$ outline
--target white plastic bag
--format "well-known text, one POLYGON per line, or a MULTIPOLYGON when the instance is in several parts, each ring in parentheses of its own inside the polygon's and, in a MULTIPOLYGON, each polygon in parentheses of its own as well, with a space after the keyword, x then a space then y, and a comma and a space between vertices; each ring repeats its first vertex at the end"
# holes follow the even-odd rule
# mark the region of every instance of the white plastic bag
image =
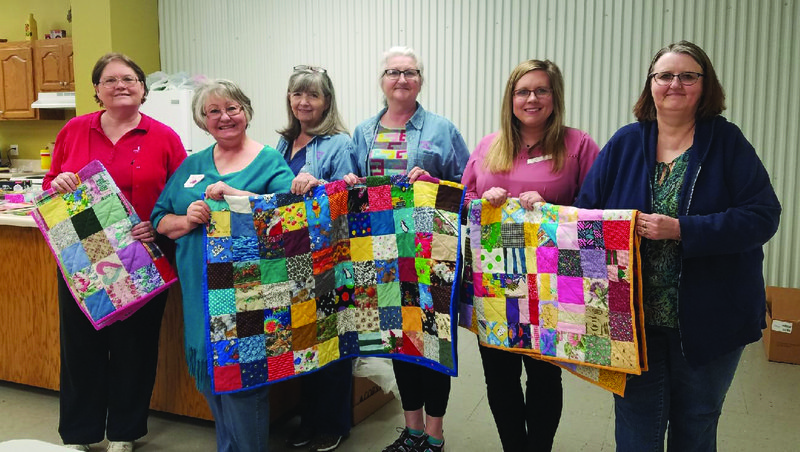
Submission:
POLYGON ((355 359, 353 371, 353 375, 359 377, 364 377, 368 378, 375 383, 380 386, 384 393, 392 392, 396 399, 400 400, 400 394, 396 382, 392 365, 391 360, 382 358, 362 358, 355 359))
POLYGON ((158 91, 163 90, 169 75, 162 71, 157 71, 146 76, 146 85, 150 91, 158 91))

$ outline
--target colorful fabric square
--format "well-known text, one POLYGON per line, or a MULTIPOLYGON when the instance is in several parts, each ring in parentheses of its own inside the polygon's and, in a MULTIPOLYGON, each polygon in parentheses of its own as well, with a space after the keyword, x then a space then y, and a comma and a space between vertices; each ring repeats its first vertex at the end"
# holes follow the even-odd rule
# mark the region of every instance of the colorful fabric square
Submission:
POLYGON ((517 199, 509 199, 504 205, 496 208, 482 200, 472 201, 466 214, 466 250, 462 293, 472 294, 461 308, 460 325, 476 333, 482 344, 551 361, 585 379, 613 391, 624 388, 624 374, 639 374, 646 369, 640 328, 642 311, 637 291, 639 274, 635 264, 638 257, 638 242, 633 233, 636 211, 598 211, 542 203, 529 210, 522 209, 517 199))
MULTIPOLYGON (((363 186, 349 187, 340 181, 320 186, 304 197, 284 194, 226 198, 224 202, 210 203, 212 220, 206 229, 205 292, 208 326, 208 359, 213 391, 221 393, 245 390, 317 370, 333 361, 369 354, 423 363, 448 375, 456 375, 454 304, 460 226, 459 217, 464 187, 424 176, 412 185, 405 176, 368 177, 363 186)), ((60 234, 68 241, 69 232, 60 234)))
POLYGON ((95 329, 100 329, 116 321, 125 319, 143 306, 154 296, 167 288, 178 279, 155 244, 144 244, 133 239, 130 230, 141 221, 101 163, 93 160, 76 174, 80 182, 75 192, 61 194, 50 188, 35 198, 36 208, 31 214, 49 246, 61 270, 74 298, 95 329))

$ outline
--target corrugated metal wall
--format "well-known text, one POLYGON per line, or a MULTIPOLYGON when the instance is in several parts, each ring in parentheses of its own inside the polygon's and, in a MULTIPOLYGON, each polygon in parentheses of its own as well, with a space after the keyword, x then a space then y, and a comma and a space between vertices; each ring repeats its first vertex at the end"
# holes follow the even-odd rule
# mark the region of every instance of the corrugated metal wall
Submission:
POLYGON ((551 59, 561 67, 566 83, 567 124, 588 131, 602 147, 617 128, 633 120, 631 108, 642 88, 651 56, 662 46, 684 38, 702 45, 713 61, 728 95, 726 116, 739 125, 761 155, 784 207, 780 232, 767 246, 765 271, 769 285, 800 287, 800 237, 797 178, 800 174, 797 144, 800 140, 800 12, 800 2, 793 0, 677 0, 673 1, 627 0, 493 0, 302 0, 286 1, 264 0, 160 0, 162 66, 166 72, 184 71, 231 79, 239 83, 252 99, 256 111, 250 135, 271 146, 278 142, 275 130, 286 124, 285 91, 292 66, 302 63, 326 67, 335 85, 340 108, 350 129, 378 111, 382 101, 378 85, 379 63, 383 50, 397 44, 413 46, 425 64, 425 83, 419 100, 427 109, 450 118, 457 125, 471 148, 499 125, 499 104, 507 75, 519 61, 530 58, 551 59))

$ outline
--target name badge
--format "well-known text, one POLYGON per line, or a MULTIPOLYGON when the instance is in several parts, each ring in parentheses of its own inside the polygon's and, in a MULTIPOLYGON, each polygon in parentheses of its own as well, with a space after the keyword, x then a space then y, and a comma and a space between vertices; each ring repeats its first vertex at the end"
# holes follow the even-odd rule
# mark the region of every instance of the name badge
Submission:
POLYGON ((540 156, 527 159, 527 164, 533 164, 544 161, 552 159, 554 157, 551 155, 547 155, 545 156, 540 156))
POLYGON ((202 180, 204 179, 204 175, 202 174, 191 174, 187 180, 184 184, 185 189, 186 188, 191 188, 193 187, 202 180))

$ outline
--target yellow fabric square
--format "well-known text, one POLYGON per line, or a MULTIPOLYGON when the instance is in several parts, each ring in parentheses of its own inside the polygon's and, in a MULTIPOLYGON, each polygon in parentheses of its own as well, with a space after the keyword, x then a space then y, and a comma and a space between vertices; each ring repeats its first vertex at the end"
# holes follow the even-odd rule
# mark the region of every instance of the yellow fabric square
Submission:
POLYGON ((482 205, 481 218, 481 225, 486 225, 490 224, 499 223, 502 221, 502 208, 498 208, 494 207, 485 200, 481 201, 482 205))
POLYGON ((540 307, 539 319, 540 317, 540 323, 543 328, 556 329, 558 322, 558 317, 559 313, 558 309, 555 305, 549 304, 545 304, 540 307))
POLYGON ((538 267, 537 266, 537 254, 536 256, 537 247, 533 246, 534 247, 529 246, 525 248, 526 269, 530 273, 534 273, 538 267))
POLYGON ((281 224, 283 232, 299 230, 307 226, 306 211, 304 202, 301 202, 279 207, 278 210, 282 218, 281 224))
POLYGON ((230 211, 211 211, 211 219, 208 225, 208 237, 228 237, 231 235, 230 218, 230 211))
POLYGON ((507 322, 506 311, 506 302, 505 298, 494 298, 484 297, 483 299, 486 318, 487 321, 494 322, 507 322))
POLYGON ((611 340, 611 365, 614 367, 624 369, 638 369, 638 357, 635 346, 633 342, 611 340))
POLYGON ((418 307, 406 306, 402 308, 403 331, 422 331, 421 309, 418 307))
POLYGON ((568 223, 576 223, 578 219, 578 209, 574 207, 568 206, 559 206, 558 213, 558 219, 559 223, 563 224, 568 223))
POLYGON ((538 239, 539 223, 530 223, 526 222, 523 223, 525 244, 528 247, 536 247, 538 244, 538 239))
POLYGON ((458 238, 454 236, 450 236, 442 234, 434 233, 432 238, 431 247, 431 258, 440 261, 455 261, 457 254, 458 238))
POLYGON ((350 238, 350 252, 352 261, 357 262, 370 261, 374 260, 373 253, 373 243, 371 235, 364 237, 356 237, 350 238))
POLYGON ((540 301, 555 301, 555 293, 557 289, 557 284, 556 275, 550 274, 541 274, 537 274, 538 294, 540 301))
POLYGON ((418 181, 413 184, 414 196, 414 203, 415 207, 435 207, 438 188, 438 184, 422 181, 418 181))
POLYGON ((339 348, 339 337, 337 336, 317 345, 318 349, 318 353, 319 365, 323 366, 334 360, 338 359, 340 357, 339 348))
POLYGON ((505 297, 505 290, 502 286, 502 284, 498 276, 490 273, 483 273, 482 277, 483 285, 489 297, 505 297))
POLYGON ((305 302, 296 304, 291 306, 291 319, 292 327, 294 328, 316 322, 317 318, 317 314, 316 312, 317 308, 315 300, 305 302))
POLYGON ((49 228, 53 227, 57 224, 65 220, 69 217, 67 210, 65 201, 60 197, 56 197, 39 206, 39 211, 49 228))
POLYGON ((460 190, 464 190, 464 186, 462 184, 442 179, 439 182, 440 185, 444 185, 456 188, 460 190))

